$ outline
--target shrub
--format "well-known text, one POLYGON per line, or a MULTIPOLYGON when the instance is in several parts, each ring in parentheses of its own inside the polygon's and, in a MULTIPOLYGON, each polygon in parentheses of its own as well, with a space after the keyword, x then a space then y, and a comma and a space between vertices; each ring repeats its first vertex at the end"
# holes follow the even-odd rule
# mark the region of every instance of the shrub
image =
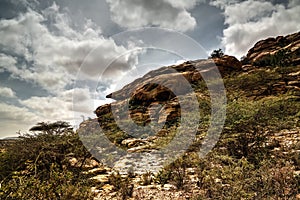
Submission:
POLYGON ((0 170, 1 183, 0 194, 0 199, 78 199, 90 199, 93 195, 90 190, 92 182, 87 181, 89 177, 80 173, 86 159, 91 156, 84 147, 79 139, 78 135, 70 128, 70 125, 64 122, 59 122, 55 123, 39 123, 30 130, 36 132, 33 134, 25 134, 21 136, 16 140, 5 146, 5 151, 1 153, 0 160, 1 165, 0 170), (72 157, 82 162, 80 166, 72 166, 69 161, 72 157))
POLYGON ((162 169, 155 177, 156 182, 157 182, 163 186, 164 184, 169 183, 170 183, 176 186, 178 190, 179 189, 185 189, 187 185, 184 184, 187 182, 188 178, 187 174, 186 169, 189 163, 188 162, 185 158, 184 156, 183 158, 179 158, 175 161, 162 169))
POLYGON ((224 54, 222 50, 223 49, 219 49, 217 50, 213 50, 213 51, 210 56, 210 58, 220 58, 224 56, 224 54))
POLYGON ((294 199, 298 192, 299 184, 299 178, 293 176, 293 169, 295 168, 285 161, 281 162, 280 160, 276 162, 271 160, 262 160, 260 166, 256 166, 250 163, 246 158, 234 159, 224 155, 221 156, 216 154, 211 153, 210 156, 207 160, 200 160, 199 162, 198 179, 199 177, 198 187, 204 192, 195 199, 294 199))
POLYGON ((150 185, 151 184, 153 180, 152 175, 153 174, 149 171, 150 172, 147 172, 143 174, 142 173, 141 180, 141 184, 144 185, 150 185))
POLYGON ((270 62, 271 66, 276 67, 284 67, 290 65, 291 61, 291 51, 289 50, 283 49, 281 50, 280 50, 274 54, 275 55, 270 56, 270 62))
POLYGON ((114 186, 114 188, 118 193, 121 198, 122 199, 124 200, 128 198, 128 197, 132 197, 133 192, 133 188, 134 188, 133 184, 131 184, 131 180, 128 176, 124 177, 123 177, 118 173, 112 173, 109 177, 109 183, 114 186))

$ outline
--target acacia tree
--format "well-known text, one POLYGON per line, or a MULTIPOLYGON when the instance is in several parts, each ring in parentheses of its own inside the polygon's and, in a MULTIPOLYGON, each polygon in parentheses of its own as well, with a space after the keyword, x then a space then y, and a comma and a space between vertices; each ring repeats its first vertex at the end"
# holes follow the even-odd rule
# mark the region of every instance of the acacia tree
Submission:
POLYGON ((37 132, 40 134, 58 135, 69 134, 73 132, 73 130, 71 126, 68 122, 60 121, 56 121, 58 122, 50 123, 42 122, 36 123, 38 124, 34 126, 28 131, 37 132))

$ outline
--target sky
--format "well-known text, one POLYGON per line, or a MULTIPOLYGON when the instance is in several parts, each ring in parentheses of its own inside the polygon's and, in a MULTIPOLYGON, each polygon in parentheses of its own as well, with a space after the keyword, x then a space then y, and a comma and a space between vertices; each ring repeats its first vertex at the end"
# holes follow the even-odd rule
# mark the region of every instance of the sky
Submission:
POLYGON ((242 1, 238 0, 214 0, 210 1, 200 0, 100 0, 0 0, 0 138, 17 136, 17 132, 26 133, 30 127, 39 122, 54 122, 60 120, 69 122, 75 126, 84 119, 96 117, 93 112, 98 105, 111 102, 104 96, 150 71, 164 65, 179 63, 185 60, 205 58, 212 50, 220 48, 227 54, 235 56, 240 59, 258 40, 273 36, 284 35, 300 31, 300 0, 273 0, 269 1, 253 0, 242 1), (187 39, 202 46, 202 52, 197 52, 183 44, 187 39), (181 49, 185 56, 181 56, 165 49, 149 48, 152 44, 157 44, 170 49, 181 49), (153 33, 146 31, 142 38, 137 30, 150 27, 160 30, 162 34, 153 33))

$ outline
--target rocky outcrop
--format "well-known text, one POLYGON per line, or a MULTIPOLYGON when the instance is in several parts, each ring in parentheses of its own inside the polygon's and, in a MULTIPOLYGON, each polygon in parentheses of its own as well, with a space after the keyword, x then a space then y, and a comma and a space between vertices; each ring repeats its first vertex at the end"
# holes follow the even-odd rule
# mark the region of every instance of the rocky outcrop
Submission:
POLYGON ((225 55, 219 58, 215 58, 213 59, 215 64, 217 65, 220 72, 223 75, 236 71, 241 71, 242 69, 242 63, 236 58, 232 56, 225 55))
MULTIPOLYGON (((188 61, 179 65, 167 66, 151 71, 142 77, 125 86, 120 90, 106 96, 115 100, 116 102, 98 107, 95 112, 101 127, 105 130, 111 128, 111 126, 117 127, 113 120, 112 108, 119 119, 124 120, 130 118, 138 124, 144 126, 148 124, 152 121, 156 121, 159 123, 167 121, 175 122, 180 114, 180 107, 177 96, 187 96, 191 92, 190 88, 185 87, 186 85, 199 86, 199 83, 203 82, 203 75, 211 73, 217 68, 224 79, 234 73, 240 74, 244 72, 247 74, 257 70, 256 66, 266 66, 271 64, 265 61, 270 61, 270 56, 274 55, 283 50, 287 54, 282 57, 288 56, 292 61, 288 64, 297 65, 300 58, 300 32, 286 36, 280 36, 259 41, 249 51, 245 59, 241 62, 233 56, 225 55, 221 57, 210 59, 203 59, 192 61, 188 61), (128 113, 122 109, 128 106, 128 113)), ((296 68, 292 73, 278 72, 274 71, 277 75, 258 77, 257 80, 264 79, 259 82, 254 82, 250 85, 238 85, 237 88, 247 91, 247 97, 252 96, 276 95, 291 92, 296 95, 299 94, 300 89, 299 80, 299 74, 296 68)), ((127 136, 122 139, 131 138, 127 136)), ((258 72, 267 74, 267 72, 258 72)))
POLYGON ((300 63, 300 32, 285 36, 279 36, 275 38, 271 37, 260 41, 255 44, 254 47, 249 50, 246 57, 243 61, 243 62, 255 65, 262 66, 269 65, 270 57, 271 56, 273 56, 280 51, 282 51, 286 53, 285 57, 290 57, 292 66, 293 65, 299 65, 300 63))
MULTIPOLYGON (((223 77, 233 72, 242 71, 242 63, 234 57, 225 55, 225 56, 218 58, 203 60, 189 61, 179 65, 165 67, 159 68, 161 69, 151 71, 141 78, 138 79, 127 85, 120 90, 110 94, 106 97, 117 100, 120 105, 122 100, 130 99, 131 112, 131 116, 137 116, 137 113, 141 113, 142 109, 136 108, 140 105, 147 107, 151 104, 164 104, 171 109, 169 109, 169 114, 178 112, 179 107, 176 103, 176 96, 181 95, 185 95, 192 91, 187 86, 198 84, 202 79, 202 73, 208 73, 213 68, 217 67, 223 77), (172 104, 172 107, 167 105, 172 104)), ((111 108, 110 105, 105 105, 96 109, 95 113, 99 117, 111 112, 111 108)), ((111 104, 116 106, 116 103, 111 104)))
MULTIPOLYGON (((256 71, 258 66, 262 67, 270 65, 270 56, 274 55, 283 50, 287 55, 290 60, 289 64, 294 65, 298 65, 300 54, 300 32, 286 36, 281 36, 274 38, 270 38, 257 42, 249 51, 245 59, 241 61, 232 56, 224 55, 224 56, 211 59, 203 59, 192 61, 188 61, 179 65, 167 66, 151 71, 142 77, 125 86, 120 90, 106 96, 115 100, 116 102, 98 107, 95 112, 98 118, 98 122, 103 130, 109 130, 112 126, 116 130, 120 131, 115 121, 115 117, 121 120, 131 119, 139 125, 144 126, 148 125, 151 121, 155 121, 159 124, 166 122, 177 123, 180 115, 180 105, 178 101, 178 96, 183 96, 187 97, 192 90, 185 85, 198 87, 204 83, 203 76, 207 75, 214 76, 216 72, 213 70, 217 68, 223 78, 230 76, 234 73, 239 74, 246 73, 245 75, 256 71), (122 108, 128 107, 128 112, 122 108)), ((270 95, 274 95, 283 94, 289 92, 298 96, 300 91, 299 78, 299 74, 296 68, 292 73, 278 72, 274 71, 278 75, 270 75, 263 77, 258 76, 257 81, 262 80, 259 82, 254 82, 250 85, 241 84, 235 87, 247 92, 247 97, 255 98, 270 95)), ((132 137, 129 135, 125 135, 122 140, 118 141, 119 144, 131 149, 122 141, 132 137)), ((268 74, 268 72, 257 72, 263 74, 268 74)), ((163 132, 158 134, 165 135, 165 129, 163 132)))
POLYGON ((196 85, 203 80, 202 76, 208 74, 212 76, 215 75, 209 73, 216 73, 215 69, 218 69, 223 77, 235 72, 242 71, 242 63, 234 57, 226 55, 219 58, 198 60, 185 62, 184 64, 170 66, 151 71, 142 77, 125 86, 120 90, 108 95, 107 98, 111 98, 117 100, 116 102, 98 107, 95 112, 98 118, 101 127, 105 129, 106 124, 111 125, 113 121, 109 121, 112 114, 111 108, 114 107, 114 112, 121 119, 125 119, 129 117, 139 124, 145 125, 153 121, 160 123, 167 121, 176 123, 176 120, 180 114, 180 108, 177 97, 181 95, 186 95, 193 91, 192 90, 191 85, 196 85), (129 114, 125 116, 122 108, 129 106, 129 114), (130 105, 126 105, 128 99, 130 105))
POLYGON ((137 96, 145 96, 148 100, 161 101, 172 98, 175 96, 169 91, 165 88, 172 88, 174 93, 178 95, 183 95, 187 93, 184 83, 186 80, 192 84, 202 79, 201 74, 210 69, 217 66, 222 76, 225 76, 235 71, 240 71, 242 68, 242 64, 239 60, 232 56, 225 55, 225 56, 218 58, 204 60, 204 59, 201 60, 189 61, 182 64, 165 67, 159 68, 161 69, 151 71, 141 78, 138 79, 127 85, 120 90, 106 96, 107 98, 111 98, 117 100, 123 100, 128 98, 128 94, 131 94, 139 99, 137 96), (181 78, 185 76, 185 79, 181 78), (159 84, 152 84, 157 83, 159 84))

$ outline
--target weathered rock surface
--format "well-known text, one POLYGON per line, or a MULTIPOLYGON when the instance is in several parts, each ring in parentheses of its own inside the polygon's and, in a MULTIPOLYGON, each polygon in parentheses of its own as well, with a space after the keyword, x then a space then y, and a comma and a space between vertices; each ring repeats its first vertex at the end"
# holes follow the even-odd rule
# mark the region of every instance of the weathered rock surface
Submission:
POLYGON ((270 56, 276 54, 279 50, 284 50, 290 54, 292 59, 291 65, 299 65, 300 63, 300 32, 289 35, 285 36, 279 36, 275 38, 271 37, 260 41, 255 44, 254 47, 249 50, 246 57, 244 61, 256 65, 269 58, 270 56))
POLYGON ((186 81, 192 84, 201 80, 202 78, 202 73, 206 73, 211 70, 217 67, 222 75, 224 76, 234 71, 238 71, 242 70, 242 64, 239 60, 232 56, 226 55, 220 58, 195 60, 196 61, 189 61, 179 65, 164 67, 150 72, 145 75, 141 78, 137 79, 131 83, 127 85, 120 90, 106 96, 110 98, 117 100, 123 100, 133 96, 137 99, 145 100, 141 97, 138 96, 143 96, 149 100, 158 101, 164 101, 174 97, 173 91, 176 95, 183 95, 189 92, 185 86, 186 81), (172 92, 167 89, 168 88, 173 88, 172 92))
POLYGON ((215 77, 217 72, 220 71, 221 75, 225 76, 233 72, 237 72, 242 70, 242 63, 234 57, 226 55, 220 58, 196 60, 194 61, 189 61, 179 65, 164 67, 150 72, 138 79, 127 85, 120 90, 108 95, 107 98, 111 98, 117 100, 116 102, 98 107, 95 112, 99 120, 101 127, 104 128, 105 124, 109 122, 109 115, 112 115, 112 109, 114 109, 114 115, 119 119, 127 120, 125 118, 130 118, 138 124, 145 125, 149 124, 151 121, 155 121, 159 124, 169 121, 175 122, 180 114, 180 106, 177 97, 181 95, 187 95, 193 91, 192 85, 196 85, 203 80, 203 76, 210 77, 215 77), (125 107, 129 107, 129 113, 127 113, 122 109, 125 107), (128 99, 129 101, 129 105, 126 104, 128 99))
POLYGON ((225 55, 219 58, 215 58, 213 59, 215 63, 218 67, 219 70, 222 75, 232 72, 237 71, 241 71, 242 69, 242 63, 236 58, 232 56, 225 55))

